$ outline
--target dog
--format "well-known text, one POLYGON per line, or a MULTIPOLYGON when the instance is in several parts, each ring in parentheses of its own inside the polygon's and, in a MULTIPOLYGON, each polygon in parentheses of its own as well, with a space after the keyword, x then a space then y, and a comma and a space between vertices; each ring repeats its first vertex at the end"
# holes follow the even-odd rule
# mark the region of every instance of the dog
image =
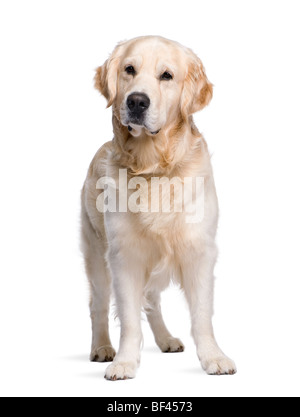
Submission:
POLYGON ((203 369, 210 375, 236 374, 236 365, 220 349, 215 339, 212 325, 214 280, 213 271, 217 256, 215 240, 218 217, 218 205, 209 153, 206 142, 195 126, 192 115, 207 106, 213 96, 213 87, 206 75, 202 62, 192 51, 176 42, 155 36, 146 36, 119 43, 107 61, 96 70, 95 86, 107 100, 107 107, 112 106, 114 138, 99 149, 91 163, 82 192, 82 249, 91 292, 92 347, 90 360, 100 362, 111 362, 106 371, 105 378, 112 381, 134 378, 139 365, 142 339, 141 322, 141 310, 145 311, 157 344, 162 352, 181 352, 185 349, 181 340, 172 336, 163 321, 160 305, 160 294, 173 279, 183 290, 191 312, 192 333, 203 369), (109 334, 108 319, 110 299, 113 292, 116 302, 117 312, 121 325, 120 346, 117 354, 112 346, 109 334), (186 178, 203 180, 186 191, 178 188, 178 184, 182 187, 186 178), (202 201, 203 209, 190 221, 186 220, 197 204, 191 204, 195 201, 202 201), (181 211, 176 209, 178 201, 188 194, 186 206, 181 211), (162 210, 161 203, 171 200, 168 206, 169 210, 162 210), (153 183, 159 184, 158 193, 150 187, 153 183), (169 189, 162 187, 168 181, 172 181, 169 189))

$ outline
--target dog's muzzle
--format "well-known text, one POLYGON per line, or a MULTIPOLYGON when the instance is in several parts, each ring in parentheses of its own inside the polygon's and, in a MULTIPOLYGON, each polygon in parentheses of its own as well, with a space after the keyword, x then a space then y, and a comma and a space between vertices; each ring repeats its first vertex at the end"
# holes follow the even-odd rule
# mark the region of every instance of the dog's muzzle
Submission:
MULTIPOLYGON (((127 107, 127 113, 129 121, 128 128, 129 132, 132 132, 133 129, 131 125, 144 126, 145 128, 145 114, 150 106, 150 99, 145 93, 134 92, 128 96, 126 103, 127 107)), ((154 132, 149 132, 153 135, 157 135, 160 129, 154 132)))
POLYGON ((150 106, 150 100, 148 96, 146 94, 142 93, 134 92, 128 96, 126 104, 127 104, 129 118, 135 121, 135 122, 143 119, 144 118, 144 114, 146 111, 150 106))
POLYGON ((143 126, 145 123, 145 116, 146 112, 150 106, 150 99, 146 94, 142 93, 134 92, 128 96, 126 103, 127 109, 127 114, 128 120, 130 124, 134 124, 139 126, 143 126))

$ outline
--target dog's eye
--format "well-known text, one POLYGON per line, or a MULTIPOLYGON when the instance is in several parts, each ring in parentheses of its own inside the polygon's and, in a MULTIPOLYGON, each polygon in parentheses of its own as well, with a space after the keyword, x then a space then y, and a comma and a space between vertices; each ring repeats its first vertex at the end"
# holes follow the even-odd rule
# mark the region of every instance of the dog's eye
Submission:
POLYGON ((166 72, 163 73, 160 78, 162 80, 166 80, 168 81, 173 79, 173 77, 170 73, 166 71, 166 72))
POLYGON ((136 72, 133 66, 129 65, 131 66, 127 66, 125 69, 125 71, 128 73, 126 74, 135 75, 136 73, 136 72))

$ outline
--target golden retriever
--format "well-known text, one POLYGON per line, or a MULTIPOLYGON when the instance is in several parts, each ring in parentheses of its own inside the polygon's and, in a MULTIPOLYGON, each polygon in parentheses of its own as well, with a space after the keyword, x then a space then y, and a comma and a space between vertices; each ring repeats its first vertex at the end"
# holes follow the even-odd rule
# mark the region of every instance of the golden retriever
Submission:
POLYGON ((121 380, 135 377, 139 363, 142 338, 141 325, 141 310, 145 310, 157 344, 163 352, 182 352, 185 348, 181 341, 170 334, 163 320, 160 305, 160 294, 172 280, 180 285, 184 292, 189 305, 192 323, 192 333, 203 369, 210 375, 233 374, 237 371, 234 362, 224 355, 215 340, 212 324, 214 279, 213 272, 217 254, 215 239, 218 217, 218 206, 210 158, 205 140, 194 125, 192 114, 204 108, 212 98, 213 88, 207 77, 201 61, 191 50, 173 41, 154 36, 147 36, 120 43, 106 62, 96 71, 95 86, 105 97, 113 110, 113 124, 114 138, 99 149, 91 163, 82 193, 82 248, 91 291, 92 346, 91 361, 105 362, 112 361, 104 376, 110 380, 121 380), (116 300, 117 313, 121 323, 120 345, 117 355, 111 344, 108 327, 108 315, 112 289, 116 300), (184 200, 184 204, 183 210, 178 209, 178 200, 184 200), (196 215, 188 222, 188 215, 196 211, 196 215), (202 201, 203 210, 194 208, 202 201), (191 183, 196 179, 203 179, 195 185, 191 183), (163 210, 162 203, 167 203, 167 210, 163 210))

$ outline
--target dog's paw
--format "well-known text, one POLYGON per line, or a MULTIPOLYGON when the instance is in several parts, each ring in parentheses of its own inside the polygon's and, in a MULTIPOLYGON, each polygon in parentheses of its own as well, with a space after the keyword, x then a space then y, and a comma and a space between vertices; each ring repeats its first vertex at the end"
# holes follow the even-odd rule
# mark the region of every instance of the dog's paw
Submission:
POLYGON ((119 362, 117 361, 110 364, 106 370, 105 378, 110 381, 125 380, 134 378, 136 376, 136 372, 137 366, 135 363, 131 362, 119 362))
POLYGON ((90 357, 90 361, 93 362, 112 362, 114 358, 116 355, 116 353, 113 347, 109 345, 105 345, 107 346, 102 346, 98 348, 92 350, 90 357))
POLYGON ((175 338, 171 337, 169 337, 163 341, 159 341, 158 345, 163 353, 174 353, 183 352, 184 350, 184 346, 180 339, 175 338))
POLYGON ((205 371, 210 375, 233 375, 237 373, 237 369, 235 363, 230 359, 225 356, 220 356, 220 357, 208 359, 202 361, 202 366, 205 371))

